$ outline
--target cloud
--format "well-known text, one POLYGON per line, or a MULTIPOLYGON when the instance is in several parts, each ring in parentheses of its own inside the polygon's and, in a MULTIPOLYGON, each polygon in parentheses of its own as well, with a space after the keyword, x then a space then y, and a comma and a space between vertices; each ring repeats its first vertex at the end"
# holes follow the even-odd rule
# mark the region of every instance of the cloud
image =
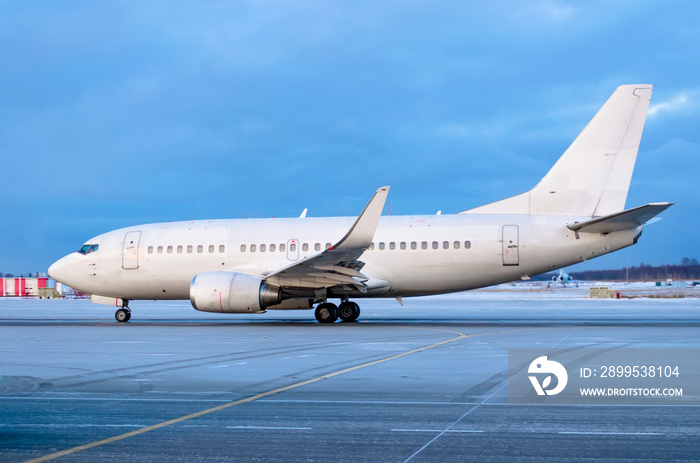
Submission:
MULTIPOLYGON (((392 183, 392 212, 411 213, 442 211, 458 211, 523 191, 542 176, 619 84, 650 80, 658 85, 650 112, 656 123, 644 133, 645 149, 655 149, 675 139, 698 145, 698 41, 694 22, 700 6, 673 8, 653 3, 553 0, 513 1, 477 4, 418 0, 365 3, 264 0, 184 2, 158 0, 138 3, 100 2, 88 7, 78 1, 53 4, 5 3, 0 9, 0 140, 4 191, 13 198, 3 216, 15 226, 0 230, 1 271, 39 270, 95 233, 135 223, 189 218, 297 215, 304 206, 317 215, 353 215, 379 184, 392 183), (645 57, 629 52, 643 47, 645 57)), ((694 182, 688 168, 682 177, 664 176, 690 190, 694 182)), ((647 167, 646 172, 655 179, 659 170, 647 167)))
POLYGON ((657 117, 664 114, 671 113, 669 114, 677 113, 689 107, 692 101, 686 93, 680 93, 671 99, 651 105, 648 111, 648 116, 653 117, 657 117))
POLYGON ((577 12, 575 8, 569 5, 563 5, 556 2, 545 2, 539 5, 538 9, 542 17, 547 19, 552 22, 557 23, 563 23, 572 20, 577 12))

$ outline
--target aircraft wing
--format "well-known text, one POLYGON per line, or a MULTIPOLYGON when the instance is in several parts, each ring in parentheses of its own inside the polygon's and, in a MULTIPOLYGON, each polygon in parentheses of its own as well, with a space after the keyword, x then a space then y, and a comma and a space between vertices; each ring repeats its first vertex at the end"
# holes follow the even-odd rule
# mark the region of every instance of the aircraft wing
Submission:
POLYGON ((269 283, 283 287, 308 288, 326 288, 338 285, 350 285, 362 290, 364 282, 369 279, 359 271, 365 264, 358 259, 371 244, 390 188, 386 186, 377 190, 362 212, 355 221, 343 238, 331 247, 317 254, 293 263, 286 267, 271 272, 264 276, 269 283))
POLYGON ((568 228, 574 231, 588 233, 606 233, 637 228, 656 216, 675 203, 652 203, 605 216, 582 222, 567 225, 568 228))

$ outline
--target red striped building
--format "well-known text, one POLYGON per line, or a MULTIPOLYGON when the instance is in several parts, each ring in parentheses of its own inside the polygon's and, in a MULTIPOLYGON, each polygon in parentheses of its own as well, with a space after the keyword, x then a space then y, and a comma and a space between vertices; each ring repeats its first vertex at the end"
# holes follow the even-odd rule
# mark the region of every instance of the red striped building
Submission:
POLYGON ((48 287, 49 281, 49 277, 4 277, 0 279, 0 297, 37 297, 39 292, 39 288, 44 288, 48 287))

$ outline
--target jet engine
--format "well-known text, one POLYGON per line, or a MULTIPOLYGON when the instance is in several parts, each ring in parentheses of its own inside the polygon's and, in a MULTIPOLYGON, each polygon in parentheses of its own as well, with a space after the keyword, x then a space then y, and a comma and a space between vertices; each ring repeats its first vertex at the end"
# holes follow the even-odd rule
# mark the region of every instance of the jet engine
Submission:
POLYGON ((194 276, 190 286, 190 298, 192 305, 196 310, 208 312, 247 313, 259 313, 264 312, 266 307, 279 304, 282 299, 280 288, 268 285, 259 277, 240 273, 228 272, 209 272, 194 276))

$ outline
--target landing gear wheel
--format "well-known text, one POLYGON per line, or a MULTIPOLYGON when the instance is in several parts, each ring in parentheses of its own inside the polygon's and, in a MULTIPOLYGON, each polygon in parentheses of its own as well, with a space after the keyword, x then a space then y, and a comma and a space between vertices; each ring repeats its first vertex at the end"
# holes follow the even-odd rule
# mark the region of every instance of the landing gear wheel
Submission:
POLYGON ((320 303, 315 310, 315 316, 318 322, 323 324, 330 323, 334 323, 338 318, 338 309, 336 305, 332 303, 320 303))
POLYGON ((127 322, 129 321, 131 317, 131 313, 129 308, 127 307, 123 307, 119 309, 118 309, 115 314, 115 318, 118 322, 122 323, 127 322))
POLYGON ((356 321, 360 314, 360 308, 358 304, 350 301, 346 301, 341 303, 338 309, 340 319, 345 322, 352 322, 356 321))

